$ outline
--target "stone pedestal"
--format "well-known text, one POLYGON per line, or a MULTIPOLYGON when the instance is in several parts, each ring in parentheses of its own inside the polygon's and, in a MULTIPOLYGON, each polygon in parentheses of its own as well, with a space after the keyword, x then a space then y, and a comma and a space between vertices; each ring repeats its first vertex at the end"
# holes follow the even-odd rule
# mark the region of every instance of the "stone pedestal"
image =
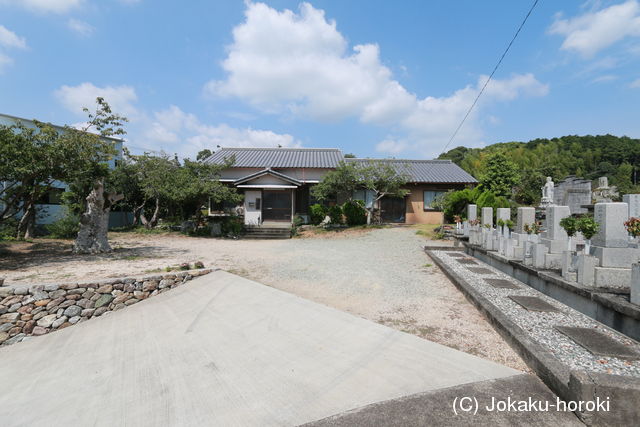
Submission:
POLYGON ((635 263, 632 267, 632 271, 630 287, 630 302, 633 304, 640 305, 640 264, 635 263))
POLYGON ((486 207, 482 208, 482 216, 481 221, 483 226, 489 224, 487 225, 493 226, 493 208, 489 207, 486 207))
POLYGON ((624 222, 627 221, 629 212, 627 203, 597 203, 594 208, 594 217, 596 221, 600 225, 598 233, 591 239, 592 245, 608 248, 628 248, 629 240, 628 234, 624 226, 624 222))
POLYGON ((524 228, 526 224, 531 224, 535 223, 535 208, 531 207, 518 207, 517 210, 516 233, 526 233, 524 228))
POLYGON ((568 239, 562 240, 557 240, 551 239, 543 238, 539 241, 544 244, 549 248, 549 253, 560 254, 567 250, 568 243, 568 239))
POLYGON ((562 254, 560 253, 546 253, 544 257, 545 261, 544 266, 545 269, 557 270, 561 270, 562 266, 562 254))
POLYGON ((582 255, 578 255, 577 268, 577 279, 578 283, 584 286, 594 286, 595 280, 595 268, 599 260, 595 257, 588 255, 580 254, 582 255))
POLYGON ((538 243, 533 245, 532 252, 532 262, 534 267, 539 268, 545 268, 545 256, 548 252, 548 248, 542 244, 538 243))
POLYGON ((467 219, 468 221, 472 221, 477 219, 477 205, 473 204, 469 204, 467 207, 467 219))
POLYGON ((568 237, 566 232, 559 224, 561 219, 570 216, 570 210, 568 206, 549 206, 546 210, 546 217, 545 221, 546 233, 546 238, 552 240, 566 240, 568 237))
POLYGON ((571 251, 564 251, 562 255, 562 277, 567 280, 576 281, 577 277, 576 276, 576 272, 577 256, 571 251))
POLYGON ((640 262, 640 249, 636 248, 607 248, 596 246, 591 246, 591 254, 599 259, 599 263, 598 266, 602 267, 631 268, 632 264, 640 262))

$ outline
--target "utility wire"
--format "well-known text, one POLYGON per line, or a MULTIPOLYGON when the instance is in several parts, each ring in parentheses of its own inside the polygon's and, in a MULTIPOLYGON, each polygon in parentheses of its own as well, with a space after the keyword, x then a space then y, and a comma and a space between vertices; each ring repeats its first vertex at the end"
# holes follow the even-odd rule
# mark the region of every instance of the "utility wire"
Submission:
POLYGON ((441 154, 443 154, 454 139, 478 101, 480 97, 483 93, 489 83, 516 39, 529 17, 536 6, 540 0, 535 0, 532 5, 510 42, 497 63, 470 107, 462 120, 454 132, 445 146, 441 154))

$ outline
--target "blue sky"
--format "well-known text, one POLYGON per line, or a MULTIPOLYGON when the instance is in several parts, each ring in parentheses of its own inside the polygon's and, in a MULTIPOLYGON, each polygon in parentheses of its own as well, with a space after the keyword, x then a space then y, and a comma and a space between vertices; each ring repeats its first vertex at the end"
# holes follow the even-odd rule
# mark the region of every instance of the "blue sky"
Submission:
MULTIPOLYGON (((0 113, 66 124, 83 122, 82 106, 91 106, 96 96, 104 96, 116 111, 129 117, 127 141, 133 152, 160 150, 192 157, 201 149, 219 146, 272 146, 337 147, 364 157, 430 158, 439 155, 529 8, 531 1, 345 1, 315 1, 308 3, 282 0, 261 2, 191 0, 187 3, 164 0, 0 0, 0 113)), ((553 2, 541 0, 490 85, 450 148, 573 134, 617 134, 640 138, 640 1, 553 2)))

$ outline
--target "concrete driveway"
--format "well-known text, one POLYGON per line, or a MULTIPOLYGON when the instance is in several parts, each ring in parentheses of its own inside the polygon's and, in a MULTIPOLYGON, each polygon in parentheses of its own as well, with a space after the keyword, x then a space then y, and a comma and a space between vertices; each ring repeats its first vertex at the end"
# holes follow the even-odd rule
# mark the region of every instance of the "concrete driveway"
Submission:
POLYGON ((520 372, 336 310, 222 271, 217 271, 178 288, 121 311, 41 337, 0 349, 0 418, 2 426, 139 425, 295 425, 315 421, 374 403, 459 385, 518 376, 520 372))

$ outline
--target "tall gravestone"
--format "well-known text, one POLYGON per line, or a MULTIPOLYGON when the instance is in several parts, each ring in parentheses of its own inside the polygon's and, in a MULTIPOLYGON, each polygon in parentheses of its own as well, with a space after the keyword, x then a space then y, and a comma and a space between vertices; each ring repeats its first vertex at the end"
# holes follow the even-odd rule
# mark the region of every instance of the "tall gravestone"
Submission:
POLYGON ((482 224, 483 226, 487 224, 491 226, 493 226, 493 208, 491 207, 483 207, 481 212, 482 214, 482 224))
POLYGON ((506 221, 510 220, 511 216, 511 212, 510 208, 497 208, 497 212, 496 214, 497 220, 503 219, 501 220, 506 221))
POLYGON ((628 247, 629 238, 624 223, 628 219, 629 211, 627 203, 597 203, 594 208, 594 217, 599 226, 598 232, 591 240, 593 245, 609 248, 624 248, 628 247))
POLYGON ((640 194, 627 194, 623 196, 623 202, 628 204, 628 217, 640 218, 640 194))
POLYGON ((468 221, 478 220, 477 219, 477 205, 473 204, 469 204, 467 207, 467 217, 468 221))
POLYGON ((560 220, 566 217, 570 216, 570 210, 568 206, 550 206, 546 208, 546 217, 545 221, 546 233, 546 238, 553 240, 566 240, 568 237, 566 232, 560 225, 560 220))
POLYGON ((526 233, 525 228, 526 223, 530 225, 535 223, 535 208, 531 207, 517 207, 517 214, 516 233, 522 234, 526 233))

